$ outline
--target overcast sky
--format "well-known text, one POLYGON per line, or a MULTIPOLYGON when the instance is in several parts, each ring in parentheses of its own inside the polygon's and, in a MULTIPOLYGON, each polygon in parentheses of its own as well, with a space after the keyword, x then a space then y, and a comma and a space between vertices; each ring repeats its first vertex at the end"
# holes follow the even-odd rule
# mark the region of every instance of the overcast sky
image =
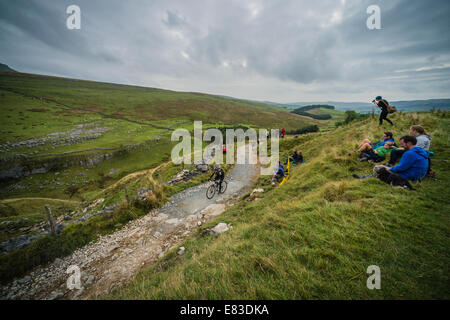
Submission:
POLYGON ((40 0, 0 0, 0 61, 19 71, 109 82, 147 86, 182 91, 193 91, 232 96, 240 98, 281 102, 310 101, 370 101, 377 95, 384 95, 388 100, 450 98, 450 0, 444 0, 250 0, 40 0), (76 3, 81 9, 81 30, 69 30, 66 26, 66 7, 76 3), (378 5, 381 10, 381 30, 369 30, 366 25, 367 9, 371 5, 378 5))

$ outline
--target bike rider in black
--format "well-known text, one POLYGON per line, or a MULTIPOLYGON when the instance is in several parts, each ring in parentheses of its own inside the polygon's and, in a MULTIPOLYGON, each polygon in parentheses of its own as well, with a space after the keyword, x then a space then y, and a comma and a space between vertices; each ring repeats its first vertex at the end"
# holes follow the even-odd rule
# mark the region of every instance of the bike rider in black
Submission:
POLYGON ((379 122, 379 126, 381 126, 383 121, 384 120, 388 122, 392 125, 393 125, 392 121, 387 118, 388 112, 388 107, 389 103, 384 99, 383 100, 381 96, 377 96, 375 100, 372 102, 374 103, 378 106, 377 107, 381 108, 382 111, 380 115, 379 122))
POLYGON ((217 164, 215 165, 214 166, 214 170, 211 176, 210 176, 209 180, 211 180, 213 176, 215 176, 214 181, 219 181, 219 191, 221 190, 222 186, 222 182, 224 179, 225 175, 223 169, 217 164))

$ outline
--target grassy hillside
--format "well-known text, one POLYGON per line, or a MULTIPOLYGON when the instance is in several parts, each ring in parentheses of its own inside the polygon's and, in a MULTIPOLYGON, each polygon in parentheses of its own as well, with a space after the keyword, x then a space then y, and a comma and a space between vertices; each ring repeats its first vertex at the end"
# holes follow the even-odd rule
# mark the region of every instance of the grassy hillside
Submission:
POLYGON ((335 126, 336 122, 342 122, 345 118, 345 112, 328 108, 320 107, 315 108, 311 108, 309 108, 314 106, 301 107, 291 112, 296 113, 306 116, 310 115, 314 118, 317 118, 317 116, 325 116, 329 119, 318 119, 322 125, 321 130, 332 130, 335 126))
MULTIPOLYGON (((179 127, 193 130, 193 120, 203 120, 204 128, 213 127, 221 128, 234 126, 273 128, 281 127, 296 128, 315 122, 311 119, 291 114, 280 108, 252 102, 203 94, 178 92, 156 89, 9 72, 0 72, 0 158, 8 165, 18 163, 26 156, 25 167, 33 169, 43 168, 41 163, 49 164, 49 171, 0 181, 0 242, 23 234, 31 235, 30 228, 45 219, 44 205, 49 204, 55 216, 61 218, 71 211, 82 208, 98 198, 104 198, 103 207, 122 203, 126 197, 122 187, 126 186, 131 197, 135 197, 140 187, 161 189, 158 198, 149 206, 159 206, 173 194, 205 180, 206 175, 200 175, 188 182, 169 187, 160 185, 159 175, 164 183, 182 169, 170 163, 170 154, 174 143, 170 141, 171 131, 179 127), (113 153, 113 157, 92 165, 76 164, 87 158, 107 156, 113 153), (157 176, 148 178, 150 170, 158 167, 157 176), (19 161, 12 158, 21 155, 19 161)), ((119 207, 114 214, 91 219, 85 223, 68 228, 57 240, 46 237, 27 247, 1 257, 0 269, 7 270, 0 278, 4 281, 25 272, 39 263, 45 263, 56 257, 65 255, 103 234, 115 231, 126 222, 146 213, 148 208, 133 207, 125 208, 119 207)))
POLYGON ((342 120, 344 117, 345 119, 345 112, 344 112, 337 110, 333 110, 325 108, 316 108, 308 111, 308 113, 319 115, 323 115, 328 114, 337 119, 338 118, 342 120))
POLYGON ((355 151, 362 138, 376 139, 382 136, 383 128, 377 128, 377 119, 369 119, 341 127, 331 132, 312 134, 282 141, 283 157, 293 146, 303 152, 306 163, 293 169, 291 177, 284 186, 272 188, 269 177, 261 177, 257 184, 266 191, 260 201, 243 200, 210 223, 202 227, 182 244, 187 250, 181 257, 174 250, 168 254, 154 267, 141 271, 132 283, 111 293, 107 298, 120 299, 431 299, 450 299, 449 281, 450 243, 449 239, 450 185, 448 159, 450 155, 450 118, 448 113, 428 114, 396 114, 391 117, 395 124, 394 128, 388 127, 397 139, 408 132, 409 125, 422 124, 432 136, 432 150, 436 152, 432 167, 437 173, 437 178, 415 183, 416 192, 394 188, 376 179, 354 180, 351 173, 370 173, 373 165, 359 162, 355 151), (381 290, 369 290, 366 286, 368 275, 366 271, 371 264, 381 268, 381 290), (230 223, 234 228, 216 238, 204 231, 219 222, 230 223))
POLYGON ((309 113, 320 115, 322 114, 326 114, 331 116, 331 119, 323 121, 320 121, 327 125, 325 126, 327 127, 323 127, 322 130, 332 130, 337 122, 341 122, 344 121, 345 117, 345 112, 337 110, 333 110, 322 108, 317 108, 319 109, 314 109, 309 111, 309 113))
MULTIPOLYGON (((289 115, 284 109, 264 104, 241 100, 225 98, 206 94, 177 92, 159 89, 95 82, 19 73, 0 72, 0 90, 3 94, 1 104, 3 113, 10 116, 20 126, 26 126, 28 122, 14 116, 16 112, 24 112, 28 109, 48 109, 46 103, 37 106, 19 108, 17 104, 10 105, 9 101, 4 101, 5 89, 11 89, 16 92, 57 101, 66 106, 57 105, 59 110, 44 110, 46 117, 62 116, 68 119, 93 116, 97 115, 106 118, 132 120, 166 128, 181 120, 189 121, 200 120, 206 123, 243 124, 266 128, 278 128, 283 125, 287 128, 297 128, 306 123, 312 123, 311 119, 295 115, 289 115)), ((28 105, 31 100, 22 98, 22 104, 28 105)), ((8 139, 7 135, 1 139, 8 139)))

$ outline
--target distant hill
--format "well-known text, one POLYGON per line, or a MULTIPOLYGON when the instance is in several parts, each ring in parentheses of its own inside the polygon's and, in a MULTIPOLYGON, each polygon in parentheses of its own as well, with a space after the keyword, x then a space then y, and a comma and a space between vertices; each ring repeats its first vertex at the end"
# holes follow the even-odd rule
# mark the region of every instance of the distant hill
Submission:
POLYGON ((301 107, 294 110, 303 111, 310 111, 310 110, 323 108, 326 109, 335 110, 335 107, 331 105, 310 105, 302 107, 301 107))
POLYGON ((14 72, 18 72, 15 70, 11 69, 8 65, 0 63, 0 71, 5 71, 14 72))
POLYGON ((308 106, 300 107, 290 112, 292 113, 312 118, 319 121, 327 126, 321 130, 330 130, 334 128, 337 122, 342 122, 345 118, 345 111, 335 110, 335 106, 327 105, 310 105, 308 106))
POLYGON ((290 112, 292 112, 292 113, 304 116, 310 117, 314 119, 321 120, 328 120, 332 118, 332 115, 331 115, 327 113, 319 112, 311 113, 308 111, 315 110, 324 110, 322 109, 329 110, 334 110, 335 108, 334 106, 324 105, 309 105, 311 106, 306 106, 298 108, 290 112))
MULTIPOLYGON (((271 102, 263 102, 265 103, 281 107, 292 110, 312 105, 317 105, 324 104, 331 105, 335 106, 337 110, 345 111, 350 110, 354 110, 360 113, 364 113, 371 112, 374 107, 373 103, 361 102, 342 102, 328 101, 326 102, 301 102, 287 103, 283 104, 271 102)), ((430 99, 428 100, 395 101, 388 100, 390 104, 396 106, 399 111, 408 112, 412 112, 429 111, 434 108, 444 110, 450 110, 450 99, 430 99)))
MULTIPOLYGON (((306 125, 316 124, 321 126, 320 122, 311 118, 289 113, 286 109, 261 103, 194 92, 180 92, 144 87, 106 83, 25 73, 0 71, 0 91, 4 94, 9 91, 13 100, 2 106, 5 116, 15 120, 15 126, 8 135, 3 134, 0 140, 13 141, 18 127, 25 127, 30 130, 28 122, 34 119, 39 113, 33 112, 29 113, 30 120, 22 120, 15 112, 25 112, 28 108, 30 101, 44 100, 48 102, 56 103, 61 110, 47 113, 47 121, 54 121, 60 124, 59 114, 64 113, 67 120, 71 117, 78 123, 87 115, 95 114, 105 119, 125 120, 129 123, 134 123, 148 125, 164 131, 167 127, 176 126, 181 121, 192 125, 193 121, 203 121, 203 124, 216 125, 243 125, 261 128, 276 128, 297 129, 306 125), (6 107, 15 104, 16 109, 6 107)), ((40 103, 35 109, 48 109, 49 105, 40 103)), ((27 139, 32 138, 33 134, 22 138, 27 139)))

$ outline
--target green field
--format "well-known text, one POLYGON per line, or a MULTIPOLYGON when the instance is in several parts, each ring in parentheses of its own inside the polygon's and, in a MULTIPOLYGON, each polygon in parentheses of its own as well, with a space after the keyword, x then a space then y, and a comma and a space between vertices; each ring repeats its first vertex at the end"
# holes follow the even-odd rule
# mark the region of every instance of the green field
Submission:
POLYGON ((321 115, 328 114, 332 116, 334 120, 335 119, 339 119, 341 120, 345 118, 345 112, 337 110, 333 110, 325 108, 314 108, 316 109, 308 110, 307 112, 312 114, 321 115))
POLYGON ((334 129, 336 122, 340 122, 344 120, 345 118, 345 112, 337 110, 333 110, 325 108, 314 108, 316 109, 308 110, 307 112, 312 114, 319 115, 330 115, 332 118, 328 120, 324 120, 320 121, 322 124, 326 124, 326 126, 321 128, 323 129, 321 130, 330 130, 334 129))
POLYGON ((351 173, 371 173, 373 165, 359 162, 356 149, 363 138, 376 139, 382 136, 383 128, 377 128, 377 119, 368 119, 343 126, 331 132, 284 139, 280 147, 284 157, 294 147, 303 152, 306 163, 293 169, 289 180, 281 187, 272 187, 268 176, 260 178, 256 186, 265 190, 262 200, 250 202, 243 200, 200 229, 180 245, 186 247, 186 254, 179 256, 174 249, 154 266, 141 271, 131 283, 103 298, 110 299, 449 299, 450 232, 448 215, 450 211, 449 176, 450 117, 449 113, 397 114, 391 117, 396 127, 389 128, 397 139, 408 132, 411 125, 420 123, 432 135, 433 165, 437 178, 414 183, 415 191, 394 188, 376 179, 354 180, 351 173), (381 290, 370 290, 365 286, 369 275, 365 272, 371 264, 381 268, 381 290), (233 229, 215 238, 204 231, 220 222, 231 223, 233 229))
POLYGON ((37 127, 45 118, 50 129, 55 129, 76 123, 91 121, 91 117, 107 118, 136 121, 150 125, 165 128, 169 127, 174 128, 178 122, 199 120, 211 124, 243 124, 252 125, 263 128, 297 128, 310 123, 319 123, 305 117, 289 114, 285 109, 244 100, 232 99, 198 93, 186 93, 150 88, 60 78, 17 73, 0 72, 0 103, 1 111, 9 120, 3 118, 2 129, 1 141, 22 137, 46 133, 43 128, 32 128, 33 124, 37 127), (29 98, 15 94, 12 98, 5 89, 9 89, 21 94, 53 100, 66 106, 29 98), (9 128, 3 125, 12 121, 9 128), (28 128, 18 130, 17 126, 28 128))

